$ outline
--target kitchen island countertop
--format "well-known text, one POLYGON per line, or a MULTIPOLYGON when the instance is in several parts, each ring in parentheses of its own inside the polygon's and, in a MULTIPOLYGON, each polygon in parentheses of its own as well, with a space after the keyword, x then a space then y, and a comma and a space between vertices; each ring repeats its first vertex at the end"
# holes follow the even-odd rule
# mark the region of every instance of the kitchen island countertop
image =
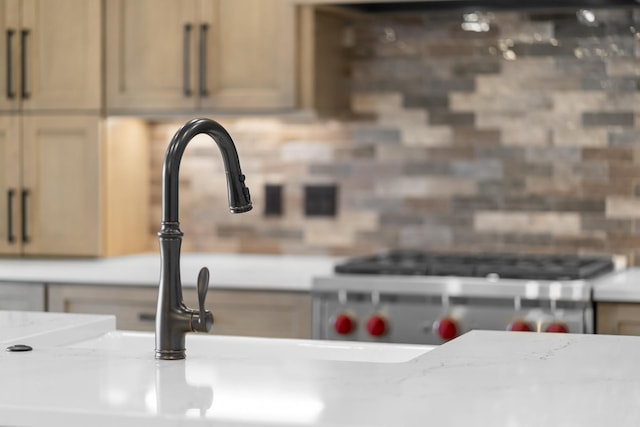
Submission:
MULTIPOLYGON (((123 352, 111 347, 95 348, 88 346, 39 346, 26 353, 0 352, 0 424, 27 426, 214 426, 264 426, 401 427, 490 425, 495 426, 637 426, 640 418, 640 372, 637 368, 640 341, 639 337, 473 331, 448 343, 405 360, 383 363, 367 361, 301 359, 284 352, 252 352, 229 358, 222 343, 219 352, 190 354, 187 339, 187 359, 180 361, 155 361, 152 348, 123 352)), ((330 350, 332 342, 324 342, 330 350)))
MULTIPOLYGON (((207 266, 211 272, 210 286, 214 288, 293 291, 310 291, 313 277, 333 274, 334 263, 339 259, 326 256, 268 255, 195 253, 184 253, 181 257, 182 282, 185 287, 195 287, 198 273, 201 267, 207 266)), ((147 286, 157 287, 160 275, 160 257, 157 253, 119 257, 95 259, 48 259, 8 258, 0 259, 0 282, 58 283, 63 284, 96 285, 147 286)))
POLYGON ((0 311, 0 346, 6 346, 18 344, 41 346, 58 346, 88 339, 113 330, 116 325, 114 316, 81 314, 53 313, 18 311, 0 311))

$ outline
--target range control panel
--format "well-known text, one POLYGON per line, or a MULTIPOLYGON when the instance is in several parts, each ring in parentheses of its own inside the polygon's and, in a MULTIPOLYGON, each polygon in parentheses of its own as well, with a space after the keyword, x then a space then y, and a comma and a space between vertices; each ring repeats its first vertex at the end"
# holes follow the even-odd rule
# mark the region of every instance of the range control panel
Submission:
POLYGON ((370 294, 355 294, 324 293, 313 296, 313 337, 317 339, 364 341, 416 344, 441 344, 474 329, 531 332, 580 333, 593 333, 593 310, 590 304, 585 302, 547 302, 530 301, 523 304, 510 299, 452 298, 444 305, 442 298, 419 296, 378 296, 372 298, 370 294))

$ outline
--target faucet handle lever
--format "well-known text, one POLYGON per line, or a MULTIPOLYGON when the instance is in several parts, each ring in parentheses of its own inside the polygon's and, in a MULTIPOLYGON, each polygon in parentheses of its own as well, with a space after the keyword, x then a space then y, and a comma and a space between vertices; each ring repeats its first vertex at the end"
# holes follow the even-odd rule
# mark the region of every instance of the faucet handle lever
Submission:
POLYGON ((209 271, 207 267, 203 267, 200 271, 198 276, 197 283, 197 291, 199 308, 200 316, 204 316, 205 310, 205 300, 208 289, 210 275, 209 271))
POLYGON ((197 281, 197 291, 199 310, 198 317, 192 327, 194 331, 203 332, 208 332, 211 328, 213 321, 213 315, 205 310, 205 300, 209 285, 209 281, 210 275, 207 267, 203 267, 199 273, 197 281))

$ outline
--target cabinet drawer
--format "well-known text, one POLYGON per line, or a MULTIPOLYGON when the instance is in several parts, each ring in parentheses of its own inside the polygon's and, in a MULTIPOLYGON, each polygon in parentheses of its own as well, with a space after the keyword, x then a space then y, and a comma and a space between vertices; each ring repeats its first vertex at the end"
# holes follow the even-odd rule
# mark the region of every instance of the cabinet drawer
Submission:
MULTIPOLYGON (((290 338, 311 338, 311 297, 303 293, 220 290, 210 289, 207 298, 206 305, 213 313, 215 319, 211 334, 246 336, 290 338)), ((49 285, 49 311, 116 315, 117 329, 145 331, 154 331, 157 293, 157 288, 136 288, 112 286, 49 285)), ((186 305, 193 308, 197 307, 197 296, 195 288, 184 288, 183 294, 186 305)))

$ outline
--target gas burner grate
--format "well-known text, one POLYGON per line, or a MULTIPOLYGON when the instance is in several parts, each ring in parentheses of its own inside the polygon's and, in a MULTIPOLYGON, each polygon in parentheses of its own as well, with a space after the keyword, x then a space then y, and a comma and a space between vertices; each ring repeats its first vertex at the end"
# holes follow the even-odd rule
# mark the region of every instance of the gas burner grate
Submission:
POLYGON ((492 277, 533 280, 575 280, 592 278, 613 270, 613 261, 608 257, 583 257, 567 255, 512 255, 504 254, 488 255, 444 254, 416 251, 401 250, 378 255, 350 259, 336 266, 334 272, 342 274, 454 276, 467 277, 492 277))

